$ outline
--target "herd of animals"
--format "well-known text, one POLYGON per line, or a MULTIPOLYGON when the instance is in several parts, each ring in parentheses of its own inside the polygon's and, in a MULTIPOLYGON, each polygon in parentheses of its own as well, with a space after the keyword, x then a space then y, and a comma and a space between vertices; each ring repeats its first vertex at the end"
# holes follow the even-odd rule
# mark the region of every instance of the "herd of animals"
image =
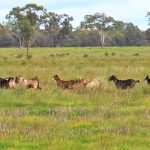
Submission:
MULTIPOLYGON (((39 79, 37 76, 31 79, 26 79, 21 76, 16 76, 18 77, 14 77, 0 78, 0 88, 6 88, 6 89, 10 88, 14 88, 19 85, 20 86, 23 88, 27 89, 34 88, 32 89, 37 89, 41 90, 39 79)), ((62 80, 58 75, 54 75, 52 79, 56 81, 58 87, 62 89, 73 89, 94 88, 98 88, 100 85, 100 80, 97 78, 92 81, 87 81, 86 79, 82 78, 74 80, 62 80)), ((129 79, 125 80, 121 80, 117 79, 117 77, 113 75, 111 75, 108 79, 108 81, 114 81, 116 88, 120 89, 124 89, 131 88, 135 87, 136 83, 140 83, 140 81, 139 80, 129 79)), ((147 83, 148 84, 150 85, 150 80, 149 76, 146 76, 144 79, 147 83)))

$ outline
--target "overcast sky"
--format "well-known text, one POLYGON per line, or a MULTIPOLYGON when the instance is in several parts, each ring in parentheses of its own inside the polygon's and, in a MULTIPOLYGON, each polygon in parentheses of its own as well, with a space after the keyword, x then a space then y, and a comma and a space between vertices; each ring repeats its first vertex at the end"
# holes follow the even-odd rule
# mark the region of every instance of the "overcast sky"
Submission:
POLYGON ((78 26, 83 19, 83 17, 87 14, 93 14, 97 12, 107 13, 106 14, 106 15, 111 16, 116 20, 120 20, 126 22, 131 22, 138 26, 141 30, 146 30, 148 27, 148 22, 146 16, 147 12, 150 11, 150 0, 0 0, 0 22, 4 22, 6 14, 14 7, 19 6, 21 7, 28 3, 35 3, 43 6, 49 11, 50 11, 61 14, 66 13, 72 16, 73 16, 74 20, 72 23, 74 27, 78 26))

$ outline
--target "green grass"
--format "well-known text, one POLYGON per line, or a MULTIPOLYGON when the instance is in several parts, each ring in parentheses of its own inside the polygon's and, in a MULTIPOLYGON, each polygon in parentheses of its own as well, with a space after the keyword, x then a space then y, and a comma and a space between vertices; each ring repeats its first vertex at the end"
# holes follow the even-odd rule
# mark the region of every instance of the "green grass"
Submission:
POLYGON ((34 48, 30 50, 30 59, 26 59, 26 53, 25 49, 9 48, 0 48, 0 77, 15 76, 21 75, 26 78, 31 78, 35 76, 39 76, 42 89, 41 91, 35 90, 25 90, 18 87, 15 89, 0 89, 0 149, 5 150, 34 150, 75 150, 79 149, 88 150, 134 150, 149 150, 150 146, 150 87, 143 80, 146 75, 150 75, 150 47, 127 47, 93 48, 88 47, 84 48, 34 48), (54 74, 58 74, 63 80, 71 79, 75 79, 83 77, 90 81, 94 78, 100 77, 101 85, 98 90, 91 90, 87 89, 83 90, 64 90, 58 89, 55 82, 51 80, 54 74), (139 79, 141 83, 137 84, 135 88, 126 90, 117 90, 115 87, 113 82, 108 82, 108 77, 113 74, 115 75, 120 79, 125 79, 130 78, 139 79))

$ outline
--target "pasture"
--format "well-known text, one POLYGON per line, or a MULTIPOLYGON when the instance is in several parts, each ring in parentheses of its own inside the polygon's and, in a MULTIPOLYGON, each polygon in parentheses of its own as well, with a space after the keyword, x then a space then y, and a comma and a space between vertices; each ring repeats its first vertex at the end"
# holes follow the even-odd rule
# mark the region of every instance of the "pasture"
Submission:
POLYGON ((150 75, 150 47, 127 47, 93 48, 85 47, 87 48, 34 48, 30 49, 30 57, 26 59, 26 52, 24 49, 10 48, 0 48, 0 77, 16 76, 21 75, 24 77, 29 79, 35 76, 39 77, 42 89, 41 91, 32 89, 26 90, 19 87, 15 89, 0 89, 0 149, 3 150, 34 150, 107 150, 149 150, 150 146, 150 87, 143 80, 146 75, 150 75), (89 81, 95 78, 99 77, 101 81, 101 85, 98 89, 64 90, 58 88, 52 78, 57 73, 63 80, 72 79, 76 79, 83 77, 89 81), (121 90, 117 90, 113 82, 108 82, 108 77, 113 74, 115 75, 120 79, 124 79, 131 78, 140 80, 140 84, 137 84, 133 89, 121 90))

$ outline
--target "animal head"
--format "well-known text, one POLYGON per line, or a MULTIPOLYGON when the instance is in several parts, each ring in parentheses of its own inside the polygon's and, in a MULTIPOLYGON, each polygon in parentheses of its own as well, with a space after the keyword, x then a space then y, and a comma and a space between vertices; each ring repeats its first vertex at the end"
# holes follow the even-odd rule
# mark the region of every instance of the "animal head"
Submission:
POLYGON ((86 79, 82 78, 80 78, 80 83, 83 83, 83 85, 86 85, 87 83, 86 79))
POLYGON ((58 80, 60 79, 58 75, 54 75, 52 79, 57 81, 58 80))
POLYGON ((16 78, 10 77, 8 79, 8 83, 10 88, 14 88, 16 84, 15 79, 16 78))
POLYGON ((136 83, 140 83, 139 79, 138 81, 137 79, 136 83))
POLYGON ((20 83, 18 84, 23 83, 24 79, 23 77, 19 76, 18 75, 15 79, 15 81, 17 84, 20 83))
POLYGON ((149 76, 148 75, 144 78, 144 82, 145 81, 149 80, 149 76))
POLYGON ((108 78, 108 81, 115 81, 117 79, 116 76, 112 75, 108 78))

